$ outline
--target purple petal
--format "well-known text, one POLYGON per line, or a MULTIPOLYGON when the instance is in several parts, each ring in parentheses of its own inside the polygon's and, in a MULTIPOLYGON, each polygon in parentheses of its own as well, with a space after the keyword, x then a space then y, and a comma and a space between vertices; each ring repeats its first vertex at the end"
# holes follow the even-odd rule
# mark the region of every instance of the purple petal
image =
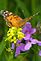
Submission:
POLYGON ((22 43, 18 46, 17 46, 15 54, 15 56, 18 56, 19 55, 21 51, 25 51, 24 46, 25 48, 25 44, 22 43))
POLYGON ((14 47, 14 43, 12 43, 11 49, 14 49, 15 45, 14 47))
POLYGON ((22 30, 23 34, 24 32, 24 35, 27 29, 25 26, 22 30))
POLYGON ((28 31, 29 33, 31 29, 31 24, 28 22, 27 22, 22 30, 22 31, 25 35, 28 31))
POLYGON ((28 28, 31 28, 32 27, 30 22, 28 22, 24 25, 28 28))
POLYGON ((24 38, 25 40, 29 40, 31 35, 32 34, 27 34, 24 38))
POLYGON ((18 47, 16 48, 15 57, 19 55, 20 53, 20 48, 18 47))
POLYGON ((20 45, 20 49, 21 51, 25 51, 24 46, 25 48, 25 44, 21 43, 20 45))
POLYGON ((25 47, 25 50, 29 50, 32 46, 33 45, 29 42, 25 45, 24 49, 25 47))
POLYGON ((38 45, 41 46, 41 41, 38 41, 38 45))
POLYGON ((39 56, 41 56, 41 49, 39 52, 39 56))
POLYGON ((32 28, 31 30, 31 34, 34 34, 36 32, 36 28, 32 28))
POLYGON ((17 44, 21 43, 21 40, 17 40, 17 44))
POLYGON ((37 39, 30 38, 31 44, 35 44, 39 42, 38 41, 37 39))

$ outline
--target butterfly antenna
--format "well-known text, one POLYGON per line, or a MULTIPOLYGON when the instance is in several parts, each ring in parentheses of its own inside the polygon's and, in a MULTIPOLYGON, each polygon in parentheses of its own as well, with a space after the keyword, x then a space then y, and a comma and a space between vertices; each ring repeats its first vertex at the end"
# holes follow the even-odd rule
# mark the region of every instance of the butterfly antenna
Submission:
POLYGON ((41 12, 37 12, 37 13, 33 15, 33 17, 39 14, 41 12))
POLYGON ((37 13, 33 15, 28 18, 23 19, 27 21, 28 21, 32 19, 32 18, 40 13, 41 12, 37 12, 37 13))

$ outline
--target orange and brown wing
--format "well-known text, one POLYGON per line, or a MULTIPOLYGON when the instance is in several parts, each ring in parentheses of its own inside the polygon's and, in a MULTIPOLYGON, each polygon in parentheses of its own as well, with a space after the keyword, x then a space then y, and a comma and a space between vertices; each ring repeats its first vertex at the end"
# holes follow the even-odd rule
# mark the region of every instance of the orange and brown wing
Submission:
POLYGON ((25 23, 23 19, 18 16, 15 16, 11 15, 7 17, 8 22, 9 20, 10 26, 10 27, 15 26, 16 27, 20 27, 25 23))

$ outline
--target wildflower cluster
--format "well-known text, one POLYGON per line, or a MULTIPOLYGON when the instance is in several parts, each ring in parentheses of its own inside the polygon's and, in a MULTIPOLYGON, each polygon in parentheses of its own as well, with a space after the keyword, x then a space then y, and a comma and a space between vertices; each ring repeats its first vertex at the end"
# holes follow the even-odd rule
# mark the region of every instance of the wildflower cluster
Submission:
MULTIPOLYGON (((41 41, 38 41, 37 39, 35 39, 32 37, 32 34, 34 34, 36 32, 36 28, 32 28, 31 23, 30 22, 27 22, 24 26, 23 28, 16 28, 16 27, 9 28, 8 32, 7 32, 7 38, 6 38, 6 41, 9 41, 11 43, 11 47, 10 48, 11 48, 11 50, 14 50, 15 47, 15 43, 16 43, 16 51, 15 51, 15 56, 18 56, 20 54, 21 51, 28 51, 32 47, 32 45, 34 45, 37 44, 38 45, 41 46, 41 41), (24 39, 24 42, 23 42, 24 39), (24 42, 26 42, 24 43, 24 42)), ((39 55, 41 54, 40 52, 39 55)))
POLYGON ((22 28, 20 28, 12 27, 11 29, 10 27, 7 33, 7 36, 6 41, 12 42, 16 43, 18 38, 18 40, 21 40, 24 36, 25 35, 21 32, 22 28))

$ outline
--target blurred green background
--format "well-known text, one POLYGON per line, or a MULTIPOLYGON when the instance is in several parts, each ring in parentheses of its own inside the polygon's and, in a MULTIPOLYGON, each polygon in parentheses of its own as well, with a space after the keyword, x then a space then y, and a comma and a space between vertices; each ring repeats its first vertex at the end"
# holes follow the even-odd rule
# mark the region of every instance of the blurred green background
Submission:
MULTIPOLYGON (((16 14, 17 16, 18 14, 21 18, 25 18, 29 17, 37 12, 40 12, 40 14, 36 16, 30 21, 33 27, 37 27, 36 26, 39 20, 40 22, 41 20, 41 0, 0 0, 0 10, 8 10, 16 14)), ((5 22, 2 16, 0 16, 0 61, 41 61, 41 56, 40 58, 37 54, 37 51, 36 51, 38 47, 37 46, 33 47, 36 49, 35 52, 29 51, 29 54, 28 52, 21 54, 19 55, 21 56, 16 57, 18 58, 13 57, 13 55, 9 53, 9 56, 8 53, 5 52, 4 47, 5 49, 5 45, 4 36, 5 36, 8 29, 8 27, 7 27, 5 22)), ((35 38, 40 38, 38 37, 37 36, 37 35, 36 34, 35 38)), ((40 37, 41 39, 41 34, 40 37)))

